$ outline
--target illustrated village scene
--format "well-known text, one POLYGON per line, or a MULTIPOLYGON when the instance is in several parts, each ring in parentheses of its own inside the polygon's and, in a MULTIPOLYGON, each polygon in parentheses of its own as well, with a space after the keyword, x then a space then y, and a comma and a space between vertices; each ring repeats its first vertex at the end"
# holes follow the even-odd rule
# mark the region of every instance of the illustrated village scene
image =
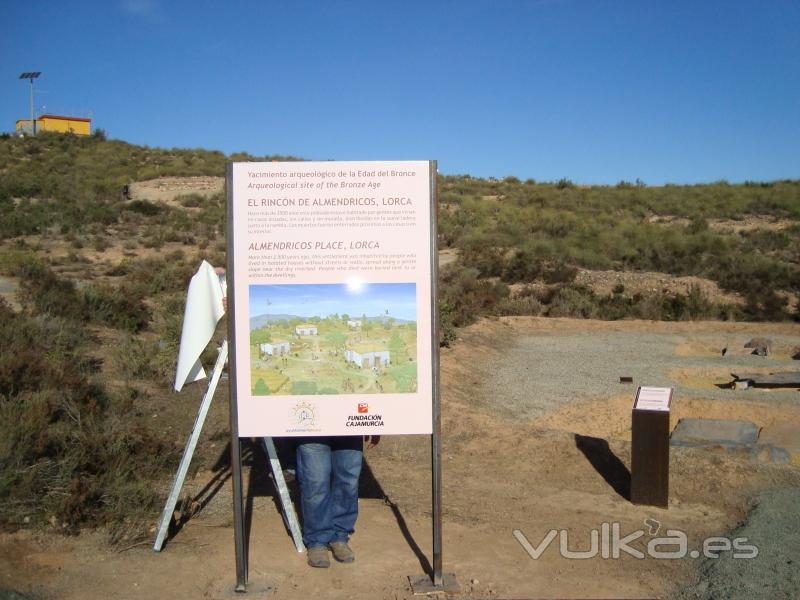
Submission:
POLYGON ((417 391, 417 325, 415 316, 416 290, 415 284, 393 283, 368 284, 354 281, 344 284, 300 285, 250 285, 250 349, 251 391, 254 396, 283 395, 316 395, 410 393, 417 391))

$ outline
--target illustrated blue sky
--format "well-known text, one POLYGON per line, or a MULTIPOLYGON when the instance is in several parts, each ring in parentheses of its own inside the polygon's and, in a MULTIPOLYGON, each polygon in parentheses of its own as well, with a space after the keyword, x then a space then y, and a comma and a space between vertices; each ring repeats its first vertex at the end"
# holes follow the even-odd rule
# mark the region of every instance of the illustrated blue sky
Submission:
POLYGON ((313 160, 437 159, 441 173, 606 183, 639 178, 648 184, 800 178, 800 3, 796 0, 466 0, 297 1, 7 0, 0 3, 0 131, 13 130, 15 120, 29 115, 28 83, 17 79, 21 71, 41 71, 35 102, 37 112, 92 113, 96 124, 111 137, 149 146, 194 147, 265 154, 289 154, 313 160))
POLYGON ((364 316, 370 317, 383 316, 388 311, 389 316, 406 320, 416 321, 416 287, 414 283, 354 283, 348 284, 255 285, 249 287, 250 316, 254 317, 267 314, 277 315, 284 314, 307 317, 314 316, 325 317, 334 314, 346 314, 353 318, 364 316))

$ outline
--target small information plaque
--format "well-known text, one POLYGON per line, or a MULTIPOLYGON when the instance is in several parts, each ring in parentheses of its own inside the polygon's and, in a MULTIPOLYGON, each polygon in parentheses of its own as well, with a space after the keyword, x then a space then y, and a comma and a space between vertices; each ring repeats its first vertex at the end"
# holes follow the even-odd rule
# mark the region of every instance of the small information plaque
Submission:
POLYGON ((639 387, 637 393, 634 405, 634 409, 641 410, 651 410, 669 412, 673 393, 673 388, 651 387, 639 387))

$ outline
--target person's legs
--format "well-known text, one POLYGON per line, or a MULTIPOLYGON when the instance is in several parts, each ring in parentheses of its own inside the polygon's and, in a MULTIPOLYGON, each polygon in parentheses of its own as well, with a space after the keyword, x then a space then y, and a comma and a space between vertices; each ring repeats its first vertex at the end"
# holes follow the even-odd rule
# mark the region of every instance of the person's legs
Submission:
POLYGON ((331 461, 331 446, 325 443, 313 442, 303 442, 298 445, 296 454, 297 462, 297 476, 301 494, 301 503, 303 519, 303 542, 309 548, 325 546, 333 539, 334 532, 332 525, 331 508, 332 504, 331 479, 332 468, 331 461))
POLYGON ((330 510, 332 533, 331 542, 347 542, 354 530, 354 526, 358 515, 358 483, 362 465, 363 443, 361 436, 337 438, 331 445, 331 462, 333 477, 330 510))

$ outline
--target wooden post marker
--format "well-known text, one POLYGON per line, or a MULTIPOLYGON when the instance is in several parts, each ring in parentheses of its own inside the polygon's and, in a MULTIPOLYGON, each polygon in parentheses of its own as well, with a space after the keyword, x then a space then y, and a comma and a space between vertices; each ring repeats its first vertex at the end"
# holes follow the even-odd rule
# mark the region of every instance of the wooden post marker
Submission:
POLYGON ((674 388, 638 387, 632 413, 631 501, 635 504, 651 505, 664 508, 668 508, 670 411, 674 388))

